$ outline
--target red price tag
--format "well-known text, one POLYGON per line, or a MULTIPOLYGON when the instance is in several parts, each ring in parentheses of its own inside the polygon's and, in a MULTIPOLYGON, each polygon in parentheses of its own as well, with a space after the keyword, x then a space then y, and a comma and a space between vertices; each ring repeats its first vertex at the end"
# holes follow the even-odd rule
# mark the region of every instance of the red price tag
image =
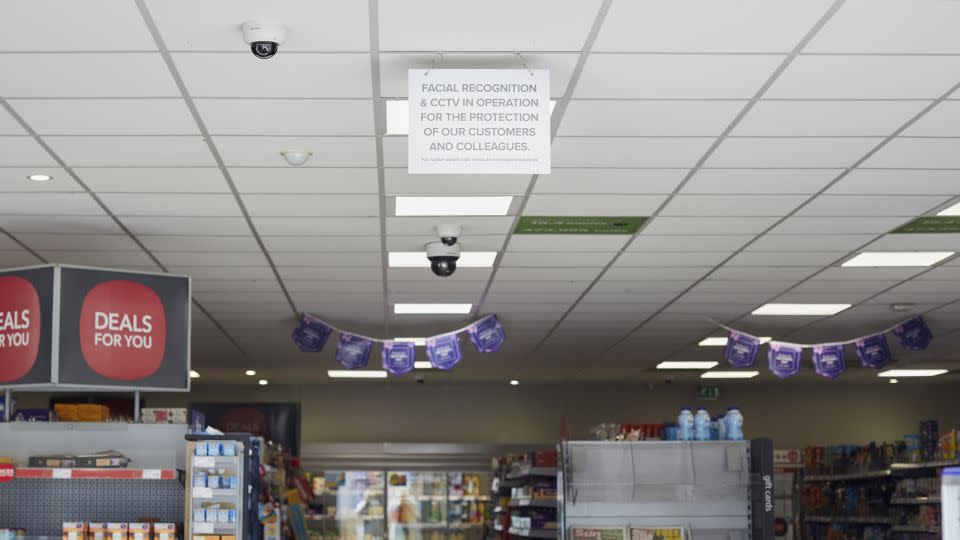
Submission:
POLYGON ((0 464, 0 483, 9 482, 13 480, 15 476, 15 470, 13 464, 0 464))

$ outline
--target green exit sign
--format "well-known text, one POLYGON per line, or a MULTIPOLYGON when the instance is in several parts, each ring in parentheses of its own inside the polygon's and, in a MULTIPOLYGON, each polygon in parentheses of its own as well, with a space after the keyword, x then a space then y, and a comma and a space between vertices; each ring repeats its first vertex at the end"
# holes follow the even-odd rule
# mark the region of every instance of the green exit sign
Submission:
POLYGON ((623 234, 630 235, 636 233, 639 229, 649 218, 636 216, 522 216, 519 221, 514 231, 515 234, 555 234, 559 235, 570 234, 623 234))
POLYGON ((894 230, 893 233, 960 233, 960 216, 928 216, 916 219, 894 230))
POLYGON ((719 398, 720 392, 719 386, 715 385, 699 385, 697 389, 697 398, 704 400, 716 400, 719 398))

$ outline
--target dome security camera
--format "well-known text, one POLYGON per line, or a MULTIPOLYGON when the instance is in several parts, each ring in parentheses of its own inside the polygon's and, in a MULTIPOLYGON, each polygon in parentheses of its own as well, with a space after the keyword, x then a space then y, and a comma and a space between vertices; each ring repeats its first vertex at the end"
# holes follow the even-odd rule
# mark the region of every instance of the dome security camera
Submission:
POLYGON ((271 58, 277 54, 279 47, 285 40, 286 34, 286 29, 284 25, 254 21, 249 21, 244 23, 241 27, 244 39, 250 47, 252 53, 259 59, 267 59, 271 58))
POLYGON ((462 233, 462 229, 459 225, 451 224, 443 224, 436 227, 436 232, 443 244, 447 246, 452 246, 456 244, 462 233))
POLYGON ((448 245, 442 242, 433 242, 426 246, 427 257, 431 264, 431 269, 436 276, 441 277, 450 277, 456 270, 456 263, 460 256, 460 246, 455 244, 453 245, 448 245))

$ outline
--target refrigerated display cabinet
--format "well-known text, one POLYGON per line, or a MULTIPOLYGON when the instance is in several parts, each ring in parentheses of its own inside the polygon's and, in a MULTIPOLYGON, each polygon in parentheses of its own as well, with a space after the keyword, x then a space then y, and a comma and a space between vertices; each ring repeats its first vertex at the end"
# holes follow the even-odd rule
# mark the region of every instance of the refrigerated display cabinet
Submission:
POLYGON ((383 540, 386 536, 384 472, 379 471, 327 471, 314 476, 312 489, 316 497, 306 518, 310 540, 383 540))

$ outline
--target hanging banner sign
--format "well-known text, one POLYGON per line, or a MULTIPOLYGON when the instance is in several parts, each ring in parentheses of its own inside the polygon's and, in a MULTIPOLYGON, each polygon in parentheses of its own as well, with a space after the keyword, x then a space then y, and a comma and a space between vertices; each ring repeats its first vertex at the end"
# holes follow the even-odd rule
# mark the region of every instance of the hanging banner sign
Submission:
POLYGON ((373 345, 372 341, 361 336, 349 334, 342 334, 339 339, 338 348, 336 354, 336 360, 348 369, 357 369, 366 367, 372 350, 373 345))
POLYGON ((813 347, 813 360, 816 373, 827 378, 834 379, 840 375, 845 371, 845 359, 843 345, 839 344, 830 344, 826 345, 820 345, 813 347))
POLYGON ((434 368, 445 370, 451 370, 461 359, 461 354, 458 337, 455 333, 431 338, 426 341, 426 348, 427 354, 434 368))
POLYGON ((408 170, 410 174, 547 174, 551 173, 550 142, 550 79, 548 70, 506 69, 412 69, 408 71, 409 101, 408 170))
POLYGON ((640 216, 521 216, 514 230, 514 234, 556 234, 560 235, 577 234, 596 234, 607 235, 616 234, 631 235, 637 232, 649 218, 640 216))
POLYGON ((904 349, 910 351, 917 351, 926 349, 933 338, 932 334, 922 317, 918 316, 914 318, 897 325, 892 330, 899 340, 904 349))
POLYGON ((759 338, 749 335, 731 331, 729 334, 724 354, 731 366, 741 368, 753 366, 759 349, 760 343, 759 338))
POLYGON ((884 333, 880 333, 855 340, 855 347, 862 366, 877 369, 884 367, 890 361, 892 356, 884 333))
POLYGON ((413 370, 415 366, 415 346, 413 342, 386 341, 382 347, 382 366, 387 372, 397 376, 403 375, 413 370))
POLYGON ((478 352, 492 353, 498 351, 505 339, 505 335, 503 329, 495 315, 490 315, 467 328, 469 335, 478 352))
POLYGON ((768 358, 769 369, 777 376, 782 379, 799 373, 802 357, 802 346, 795 344, 782 342, 770 341, 768 344, 769 347, 768 358))
POLYGON ((333 329, 321 320, 315 318, 308 314, 304 313, 292 336, 294 342, 301 352, 321 352, 333 329))
POLYGON ((0 385, 13 387, 40 384, 49 384, 53 381, 52 366, 52 343, 54 283, 54 267, 47 266, 12 270, 0 272, 0 385))

